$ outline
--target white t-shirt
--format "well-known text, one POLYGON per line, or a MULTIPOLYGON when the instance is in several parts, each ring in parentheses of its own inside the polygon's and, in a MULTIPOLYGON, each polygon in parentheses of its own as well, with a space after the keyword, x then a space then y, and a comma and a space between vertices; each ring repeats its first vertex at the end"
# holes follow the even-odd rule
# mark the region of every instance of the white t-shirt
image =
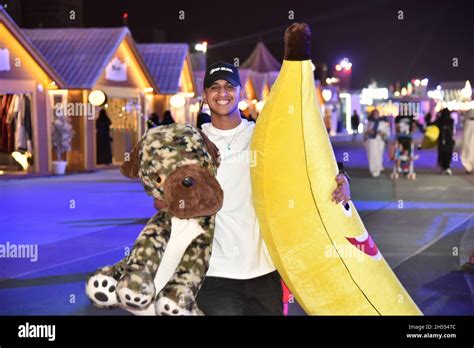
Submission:
POLYGON ((261 237, 260 230, 252 200, 250 172, 250 166, 256 161, 255 156, 251 156, 250 143, 255 124, 244 119, 236 128, 228 130, 217 129, 208 123, 202 125, 202 130, 220 151, 221 162, 217 172, 217 179, 223 189, 224 195, 223 208, 216 214, 216 224, 210 266, 206 275, 234 279, 250 279, 267 274, 275 270, 274 266, 264 242, 261 237))

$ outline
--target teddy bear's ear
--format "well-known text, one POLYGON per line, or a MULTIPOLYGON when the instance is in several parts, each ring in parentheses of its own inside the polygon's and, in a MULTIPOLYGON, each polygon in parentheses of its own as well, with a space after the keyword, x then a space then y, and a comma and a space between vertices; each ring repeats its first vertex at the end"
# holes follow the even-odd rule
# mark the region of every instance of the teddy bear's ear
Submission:
POLYGON ((216 168, 218 168, 220 163, 220 154, 218 149, 212 141, 200 130, 199 131, 204 141, 206 149, 212 157, 213 163, 216 168))
POLYGON ((130 153, 129 156, 128 161, 124 161, 124 162, 120 167, 120 173, 126 177, 133 179, 137 179, 139 177, 138 172, 139 174, 140 154, 140 149, 142 140, 140 140, 133 148, 130 153))

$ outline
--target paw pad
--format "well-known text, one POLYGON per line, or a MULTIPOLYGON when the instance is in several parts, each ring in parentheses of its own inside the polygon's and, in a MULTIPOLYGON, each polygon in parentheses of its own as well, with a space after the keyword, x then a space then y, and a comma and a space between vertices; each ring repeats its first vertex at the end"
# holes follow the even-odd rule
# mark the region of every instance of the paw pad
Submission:
POLYGON ((115 293, 117 282, 114 278, 101 274, 97 274, 90 277, 86 285, 86 292, 88 296, 93 304, 99 307, 113 307, 118 304, 117 297, 116 293, 115 293))
POLYGON ((177 303, 170 299, 162 296, 156 304, 156 311, 157 315, 166 316, 171 316, 190 315, 189 311, 180 307, 177 303))
POLYGON ((138 310, 145 309, 151 302, 153 298, 153 294, 148 293, 140 294, 128 288, 124 287, 119 287, 118 294, 119 300, 123 306, 132 309, 138 310))

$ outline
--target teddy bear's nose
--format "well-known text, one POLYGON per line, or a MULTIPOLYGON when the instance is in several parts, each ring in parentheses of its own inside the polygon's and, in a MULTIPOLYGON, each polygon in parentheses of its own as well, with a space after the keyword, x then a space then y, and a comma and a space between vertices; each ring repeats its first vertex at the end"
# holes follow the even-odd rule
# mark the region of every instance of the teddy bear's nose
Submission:
POLYGON ((182 185, 186 187, 190 187, 194 185, 194 179, 192 177, 189 176, 185 177, 182 181, 182 185))

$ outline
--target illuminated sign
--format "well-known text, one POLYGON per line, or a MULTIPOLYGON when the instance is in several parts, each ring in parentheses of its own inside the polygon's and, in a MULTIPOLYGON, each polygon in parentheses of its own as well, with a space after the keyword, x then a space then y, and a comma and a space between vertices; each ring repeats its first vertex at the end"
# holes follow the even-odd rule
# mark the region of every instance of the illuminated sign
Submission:
POLYGON ((383 99, 388 99, 388 89, 386 88, 363 88, 360 97, 360 103, 363 104, 368 105, 372 105, 374 99, 379 99, 385 100, 383 99))
POLYGON ((10 71, 10 53, 8 49, 6 48, 0 48, 0 71, 10 71))
POLYGON ((104 92, 100 90, 94 90, 92 91, 91 91, 88 97, 88 99, 89 103, 95 106, 101 106, 106 103, 107 98, 104 92))
POLYGON ((112 81, 118 81, 116 82, 126 81, 127 79, 127 67, 126 63, 122 63, 119 59, 120 58, 115 57, 108 65, 106 68, 105 77, 105 79, 112 81))

